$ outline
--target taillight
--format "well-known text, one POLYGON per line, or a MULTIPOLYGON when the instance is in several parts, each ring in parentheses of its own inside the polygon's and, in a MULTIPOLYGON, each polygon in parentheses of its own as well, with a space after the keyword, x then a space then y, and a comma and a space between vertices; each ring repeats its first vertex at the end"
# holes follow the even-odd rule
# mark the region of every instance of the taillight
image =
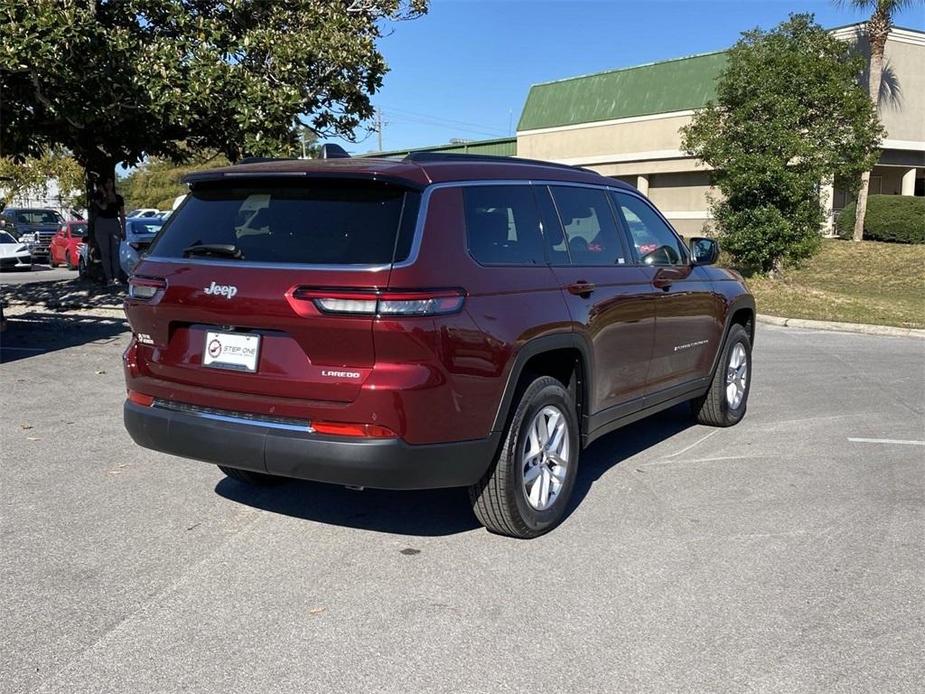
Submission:
POLYGON ((397 434, 390 429, 381 425, 373 424, 359 424, 319 421, 311 421, 310 425, 314 432, 324 435, 340 436, 361 438, 397 438, 397 434))
POLYGON ((309 301, 321 312, 326 314, 395 317, 430 316, 456 313, 462 309, 467 294, 461 289, 411 290, 377 290, 333 289, 300 287, 291 291, 288 296, 292 304, 296 307, 294 302, 309 301))
POLYGON ((128 292, 128 296, 133 299, 147 301, 154 297, 158 291, 165 289, 167 285, 165 279, 139 276, 134 276, 129 279, 128 292))
POLYGON ((129 401, 144 407, 149 407, 153 405, 155 398, 152 396, 143 394, 127 388, 127 397, 129 401))

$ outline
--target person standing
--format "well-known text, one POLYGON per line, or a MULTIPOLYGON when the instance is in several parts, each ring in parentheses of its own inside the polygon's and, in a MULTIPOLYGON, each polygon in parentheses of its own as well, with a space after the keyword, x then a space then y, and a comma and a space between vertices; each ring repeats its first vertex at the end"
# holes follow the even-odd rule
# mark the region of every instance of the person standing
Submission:
POLYGON ((119 284, 119 248, 121 239, 124 238, 125 221, 124 198, 116 192, 114 179, 108 176, 98 189, 93 200, 96 210, 95 236, 101 259, 105 278, 107 285, 119 284))

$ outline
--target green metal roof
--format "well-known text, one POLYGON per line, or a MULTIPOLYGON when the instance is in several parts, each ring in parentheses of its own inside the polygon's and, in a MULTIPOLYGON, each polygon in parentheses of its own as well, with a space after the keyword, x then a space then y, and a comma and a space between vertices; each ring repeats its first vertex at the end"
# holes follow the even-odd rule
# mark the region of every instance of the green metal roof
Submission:
POLYGON ((413 152, 469 153, 473 154, 509 156, 516 156, 516 137, 473 141, 462 143, 449 144, 379 152, 373 152, 359 156, 378 158, 383 157, 401 157, 413 152))
POLYGON ((531 86, 518 126, 519 131, 647 115, 699 108, 715 96, 715 81, 726 64, 726 52, 716 52, 560 80, 531 86))

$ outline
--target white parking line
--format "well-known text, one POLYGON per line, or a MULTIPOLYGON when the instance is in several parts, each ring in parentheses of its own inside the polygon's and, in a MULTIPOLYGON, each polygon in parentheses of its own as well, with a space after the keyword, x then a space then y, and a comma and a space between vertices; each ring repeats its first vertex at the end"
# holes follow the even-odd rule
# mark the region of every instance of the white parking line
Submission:
POLYGON ((893 444, 898 445, 914 445, 925 446, 925 441, 915 440, 880 439, 870 438, 853 438, 849 437, 847 441, 861 443, 893 444))
POLYGON ((678 456, 690 450, 714 435, 719 433, 720 429, 715 429, 693 443, 682 449, 672 454, 665 456, 667 458, 673 458, 678 456))

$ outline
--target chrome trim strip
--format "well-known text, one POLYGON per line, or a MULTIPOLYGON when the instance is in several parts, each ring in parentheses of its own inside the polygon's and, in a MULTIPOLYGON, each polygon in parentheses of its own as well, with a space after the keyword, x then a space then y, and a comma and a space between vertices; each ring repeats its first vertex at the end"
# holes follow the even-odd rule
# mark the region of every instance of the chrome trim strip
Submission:
POLYGON ((407 259, 394 264, 362 265, 327 264, 323 265, 290 263, 292 264, 267 263, 206 258, 171 258, 149 255, 143 258, 152 262, 188 265, 202 265, 244 268, 340 272, 385 272, 391 269, 402 269, 416 264, 421 247, 424 227, 427 219, 431 197, 434 191, 449 188, 480 186, 515 185, 550 185, 602 189, 623 192, 630 192, 630 187, 625 188, 612 185, 612 180, 602 176, 604 180, 599 184, 540 179, 478 179, 440 182, 428 185, 421 192, 421 199, 411 247, 407 259))
POLYGON ((152 407, 207 420, 236 424, 240 424, 278 430, 296 431, 306 433, 313 433, 314 429, 309 424, 301 425, 270 421, 259 419, 226 415, 195 409, 189 409, 181 407, 170 407, 170 401, 156 400, 152 407))

